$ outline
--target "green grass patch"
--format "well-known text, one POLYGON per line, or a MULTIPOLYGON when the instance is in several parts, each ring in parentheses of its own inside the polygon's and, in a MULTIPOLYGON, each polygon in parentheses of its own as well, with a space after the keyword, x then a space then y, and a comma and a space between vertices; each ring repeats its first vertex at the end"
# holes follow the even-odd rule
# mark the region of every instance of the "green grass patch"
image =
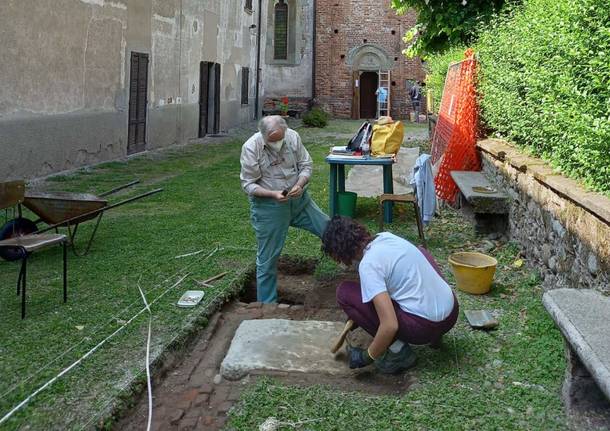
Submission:
MULTIPOLYGON (((266 379, 249 388, 242 396, 241 402, 231 411, 230 427, 239 430, 255 429, 269 417, 274 417, 285 423, 303 423, 302 429, 315 430, 444 430, 467 429, 491 430, 504 429, 568 429, 559 394, 564 370, 562 337, 541 304, 542 289, 535 269, 525 267, 515 268, 512 263, 520 256, 516 244, 501 244, 491 252, 499 261, 493 288, 489 295, 477 296, 457 292, 461 309, 487 309, 499 317, 500 325, 497 330, 488 332, 471 330, 462 313, 455 328, 445 336, 442 350, 436 351, 424 346, 415 346, 419 362, 413 373, 416 383, 402 396, 369 396, 359 393, 340 392, 329 386, 290 387, 272 379, 266 379)), ((440 217, 435 219, 427 232, 429 248, 441 265, 449 282, 454 282, 447 265, 447 257, 451 252, 478 249, 484 239, 475 235, 471 226, 454 210, 445 210, 440 217)), ((411 209, 398 208, 394 223, 385 227, 417 244, 417 236, 411 209)), ((375 232, 377 208, 374 199, 359 199, 357 218, 375 232)), ((321 273, 333 275, 332 263, 322 263, 321 273)), ((287 425, 279 429, 292 429, 287 425)))
MULTIPOLYGON (((153 153, 124 162, 112 162, 47 181, 46 190, 100 193, 139 177, 143 185, 122 192, 113 199, 123 199, 150 188, 163 187, 165 192, 106 213, 90 253, 84 257, 69 256, 69 301, 65 306, 61 301, 60 249, 50 249, 33 255, 29 269, 27 319, 20 320, 20 302, 15 292, 18 265, 0 260, 1 309, 0 324, 0 417, 143 309, 138 284, 153 303, 152 356, 185 342, 184 333, 205 327, 205 308, 234 291, 255 262, 255 238, 250 224, 248 202, 239 185, 239 153, 246 134, 242 133, 228 143, 191 146, 153 153), (184 290, 197 287, 195 282, 225 271, 230 274, 206 292, 203 306, 194 310, 179 309, 174 305, 184 290), (190 274, 178 288, 170 288, 179 278, 190 274), (175 256, 202 250, 200 254, 179 259, 175 256)), ((560 336, 541 307, 538 283, 523 269, 509 273, 506 266, 514 256, 515 249, 506 248, 495 294, 482 298, 462 297, 462 303, 485 301, 486 306, 504 310, 501 329, 494 334, 472 333, 461 322, 456 337, 459 371, 454 364, 455 351, 428 352, 420 350, 419 389, 399 398, 374 401, 382 412, 406 415, 406 406, 436 402, 439 406, 431 410, 417 409, 415 428, 437 428, 433 413, 442 411, 442 393, 451 398, 443 417, 462 411, 477 415, 488 398, 500 397, 490 405, 499 417, 509 414, 494 407, 513 408, 518 421, 527 401, 536 411, 524 419, 534 429, 544 408, 552 425, 561 421, 558 393, 562 365, 560 336), (526 386, 513 386, 512 381, 543 386, 544 391, 526 386), (503 361, 500 367, 486 367, 497 358, 503 361), (503 388, 494 387, 503 375, 503 388), (461 409, 456 408, 458 401, 465 402, 461 409), (466 395, 482 391, 471 399, 466 395), (485 392, 491 384, 491 395, 485 392)), ((142 314, 103 347, 37 396, 6 423, 2 429, 78 429, 109 424, 102 422, 115 407, 133 402, 132 381, 143 382, 147 317, 142 314)), ((264 420, 271 410, 281 418, 321 417, 308 409, 304 401, 315 395, 326 402, 321 413, 343 411, 341 405, 362 409, 370 400, 358 395, 345 397, 327 388, 276 388, 276 384, 268 383, 254 387, 232 419, 238 429, 248 429, 264 420), (281 408, 289 397, 304 397, 290 411, 281 408)), ((315 162, 310 193, 323 210, 328 207, 328 167, 323 161, 329 147, 345 140, 328 138, 329 129, 340 135, 354 133, 360 121, 333 121, 322 131, 298 128, 315 162)), ((476 243, 471 228, 451 212, 434 223, 429 234, 432 250, 443 263, 450 250, 476 243)), ((291 229, 283 253, 306 258, 320 258, 320 240, 305 232, 291 229)), ((397 208, 395 223, 388 227, 415 242, 418 237, 409 209, 397 208)), ((375 232, 378 208, 374 199, 361 199, 356 215, 375 232)), ((329 415, 325 423, 310 423, 310 429, 346 429, 345 423, 358 430, 358 421, 329 415)), ((330 278, 339 271, 334 264, 323 258, 315 273, 320 278, 330 278)), ((369 429, 385 429, 387 415, 373 414, 369 429)), ((481 423, 507 423, 486 414, 480 417, 481 423)), ((93 226, 91 222, 82 226, 82 242, 93 226)))

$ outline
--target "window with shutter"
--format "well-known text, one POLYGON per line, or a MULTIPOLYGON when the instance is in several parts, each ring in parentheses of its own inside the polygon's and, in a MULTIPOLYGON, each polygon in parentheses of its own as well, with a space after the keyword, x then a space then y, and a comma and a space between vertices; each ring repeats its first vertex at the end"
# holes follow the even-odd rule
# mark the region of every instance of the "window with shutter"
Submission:
POLYGON ((241 93, 241 103, 242 105, 246 105, 248 104, 249 92, 248 94, 249 86, 249 73, 250 71, 248 67, 243 67, 242 70, 241 93))
POLYGON ((287 60, 288 44, 288 6, 283 0, 279 0, 274 9, 274 60, 287 60))
POLYGON ((147 99, 148 67, 149 59, 148 54, 131 52, 131 61, 129 96, 128 130, 127 153, 132 154, 144 151, 146 146, 147 99))

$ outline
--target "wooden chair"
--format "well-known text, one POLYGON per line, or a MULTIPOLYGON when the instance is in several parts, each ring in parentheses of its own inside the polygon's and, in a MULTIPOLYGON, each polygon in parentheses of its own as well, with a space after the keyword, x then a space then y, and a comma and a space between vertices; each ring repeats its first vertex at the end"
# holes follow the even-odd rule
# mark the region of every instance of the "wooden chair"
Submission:
MULTIPOLYGON (((59 234, 29 234, 21 236, 15 236, 5 239, 0 239, 0 255, 7 260, 21 260, 21 267, 17 282, 17 295, 21 294, 21 318, 25 318, 26 285, 27 273, 27 260, 32 253, 54 245, 63 245, 63 301, 67 303, 67 236, 59 234)), ((12 182, 0 183, 0 210, 11 207, 18 206, 20 216, 21 214, 21 204, 24 199, 25 185, 23 181, 14 181, 12 182)))
POLYGON ((423 224, 421 217, 417 200, 414 194, 381 194, 379 201, 380 216, 379 221, 379 230, 383 232, 384 220, 384 203, 390 201, 396 203, 412 204, 414 209, 416 222, 417 223, 418 233, 423 246, 427 248, 427 245, 424 233, 423 224))

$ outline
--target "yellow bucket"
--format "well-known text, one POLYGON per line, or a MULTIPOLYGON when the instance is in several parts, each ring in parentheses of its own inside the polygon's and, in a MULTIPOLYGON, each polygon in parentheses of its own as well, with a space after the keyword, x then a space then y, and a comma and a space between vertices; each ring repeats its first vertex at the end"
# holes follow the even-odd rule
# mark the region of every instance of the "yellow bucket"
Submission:
POLYGON ((458 252, 450 255, 449 260, 450 266, 456 280, 456 287, 465 292, 473 294, 484 294, 490 291, 497 264, 497 260, 490 256, 476 252, 458 252))

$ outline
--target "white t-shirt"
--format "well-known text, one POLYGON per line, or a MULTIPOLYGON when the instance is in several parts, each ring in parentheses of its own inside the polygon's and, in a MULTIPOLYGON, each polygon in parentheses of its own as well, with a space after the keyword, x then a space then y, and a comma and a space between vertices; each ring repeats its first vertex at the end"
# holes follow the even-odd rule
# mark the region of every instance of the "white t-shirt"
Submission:
POLYGON ((401 309, 409 313, 417 315, 431 321, 438 322, 444 320, 452 311, 454 304, 454 298, 451 288, 440 276, 417 247, 406 240, 388 232, 384 232, 377 235, 364 251, 364 255, 358 267, 363 303, 370 302, 375 296, 386 291, 392 299, 397 302, 401 309))

